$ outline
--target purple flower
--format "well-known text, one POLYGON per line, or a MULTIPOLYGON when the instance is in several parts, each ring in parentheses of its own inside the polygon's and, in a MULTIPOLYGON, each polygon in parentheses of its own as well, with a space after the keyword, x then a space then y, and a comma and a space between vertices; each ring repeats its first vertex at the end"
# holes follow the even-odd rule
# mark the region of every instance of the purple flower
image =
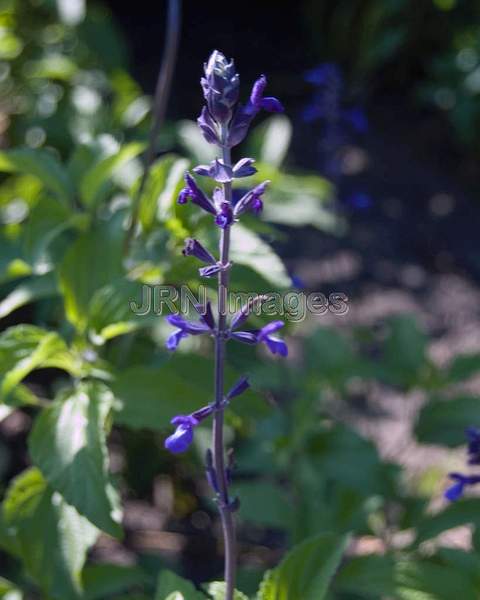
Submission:
POLYGON ((240 143, 246 136, 249 127, 253 119, 260 110, 265 110, 268 112, 283 112, 284 109, 279 100, 273 97, 264 97, 263 94, 267 84, 266 76, 262 75, 253 85, 249 101, 245 106, 238 104, 229 126, 229 132, 226 140, 228 145, 232 147, 240 143))
POLYGON ((205 263, 212 264, 216 262, 213 256, 198 240, 191 238, 187 238, 182 252, 183 256, 193 256, 205 263))
POLYGON ((355 192, 349 196, 345 200, 346 204, 352 207, 352 208, 362 210, 370 208, 372 204, 372 200, 370 196, 364 192, 355 192))
POLYGON ((249 158, 243 158, 236 163, 233 168, 233 176, 236 178, 241 178, 250 176, 256 173, 257 169, 253 165, 255 159, 249 158))
POLYGON ((167 349, 172 351, 176 349, 182 339, 191 335, 200 335, 211 332, 215 327, 215 323, 212 312, 210 303, 206 303, 208 304, 203 312, 202 307, 198 306, 195 307, 200 316, 200 322, 189 321, 180 315, 169 315, 165 318, 170 324, 177 328, 168 338, 166 344, 167 349))
POLYGON ((199 422, 190 415, 188 416, 180 416, 182 415, 174 417, 171 421, 171 423, 176 426, 175 432, 168 437, 166 439, 164 443, 166 449, 173 453, 180 453, 186 451, 193 441, 193 433, 194 427, 198 425, 199 422))
POLYGON ((244 393, 250 386, 247 377, 243 376, 232 386, 226 397, 229 400, 244 393))
POLYGON ((193 440, 194 432, 194 428, 200 424, 205 419, 213 413, 214 407, 213 405, 209 405, 200 409, 189 415, 179 415, 172 418, 171 423, 176 426, 175 432, 168 437, 166 439, 164 443, 165 448, 174 453, 181 453, 188 449, 193 440))
POLYGON ((355 130, 359 133, 366 133, 368 130, 368 121, 364 111, 358 107, 352 107, 354 108, 347 109, 343 111, 343 115, 344 119, 350 123, 355 130))
POLYGON ((208 165, 199 165, 193 169, 196 174, 203 176, 207 176, 211 178, 220 183, 230 182, 233 178, 233 172, 231 167, 224 164, 224 161, 220 159, 215 159, 208 165))
POLYGON ((219 123, 227 123, 230 119, 232 115, 232 110, 238 100, 239 88, 239 78, 236 72, 233 60, 229 62, 221 52, 215 50, 211 55, 208 61, 204 66, 205 77, 202 77, 201 82, 209 113, 213 119, 219 123))
POLYGON ((307 82, 317 86, 321 86, 327 84, 331 84, 334 83, 341 86, 343 78, 340 69, 333 63, 324 63, 306 72, 304 77, 307 82))
POLYGON ((462 497, 466 487, 474 485, 480 483, 480 476, 468 476, 458 473, 450 473, 448 477, 455 482, 445 491, 444 495, 446 499, 452 502, 457 500, 462 497))
POLYGON ((256 214, 262 211, 263 205, 262 197, 265 192, 268 185, 269 185, 270 181, 266 180, 248 192, 235 204, 234 215, 239 216, 248 210, 252 210, 256 214))
POLYGON ((265 344, 273 354, 278 354, 284 357, 288 356, 288 348, 285 341, 272 335, 275 332, 284 326, 284 322, 279 320, 270 323, 266 325, 259 330, 249 331, 234 331, 230 333, 232 338, 244 343, 251 344, 265 343, 265 344))
POLYGON ((217 126, 215 121, 210 114, 207 107, 203 107, 200 115, 197 120, 197 123, 205 139, 208 143, 215 144, 219 144, 220 142, 219 136, 217 130, 217 126))
POLYGON ((214 276, 224 269, 220 262, 216 263, 216 264, 205 267, 200 268, 199 270, 199 274, 203 277, 209 278, 214 276))
POLYGON ((230 225, 233 221, 233 212, 231 207, 228 202, 222 202, 219 210, 215 218, 215 222, 220 228, 224 229, 230 225))
POLYGON ((468 452, 468 464, 473 465, 480 465, 480 429, 474 427, 470 427, 466 430, 466 434, 468 439, 467 454, 468 452))
POLYGON ((214 205, 212 202, 197 185, 195 180, 188 171, 185 174, 185 178, 186 186, 181 191, 178 198, 178 204, 186 204, 189 198, 195 204, 199 206, 204 210, 212 214, 216 214, 216 210, 214 205))
POLYGON ((245 108, 246 111, 256 115, 262 108, 268 112, 283 112, 284 109, 279 100, 273 97, 265 97, 263 96, 267 83, 266 75, 261 75, 256 81, 253 86, 252 89, 249 102, 245 108))

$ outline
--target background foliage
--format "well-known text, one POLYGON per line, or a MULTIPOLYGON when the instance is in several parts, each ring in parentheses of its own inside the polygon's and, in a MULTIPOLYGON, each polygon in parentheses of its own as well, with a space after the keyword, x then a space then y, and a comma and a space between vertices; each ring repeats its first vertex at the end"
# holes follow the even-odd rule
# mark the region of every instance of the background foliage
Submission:
MULTIPOLYGON (((1 598, 164 600, 222 598, 221 568, 221 549, 215 547, 216 518, 201 471, 208 430, 200 428, 193 451, 179 460, 162 450, 170 417, 208 403, 212 393, 211 349, 194 339, 174 358, 163 349, 167 331, 158 315, 136 316, 128 303, 142 298, 142 286, 190 284, 196 290, 196 271, 180 252, 185 236, 209 237, 205 217, 175 203, 186 167, 213 158, 192 121, 171 121, 162 131, 148 182, 141 198, 136 238, 127 246, 125 228, 139 180, 149 127, 151 100, 131 73, 127 42, 104 5, 67 2, 5 0, 0 3, 0 96, 2 135, 0 201, 1 238, 0 299, 0 494, 1 598)), ((476 423, 478 398, 469 384, 480 368, 480 353, 463 351, 446 365, 433 360, 429 335, 412 315, 400 314, 383 319, 381 328, 307 316, 305 323, 289 325, 294 356, 286 365, 253 357, 240 347, 229 353, 227 379, 233 382, 240 372, 252 372, 253 390, 232 406, 228 422, 229 443, 236 449, 235 489, 239 496, 240 573, 238 597, 262 600, 411 598, 449 599, 460 592, 465 600, 478 597, 480 502, 475 496, 448 507, 439 500, 448 465, 415 470, 387 455, 351 414, 370 417, 368 399, 372 392, 422 397, 414 434, 418 444, 460 446, 465 427, 476 423), (467 524, 470 535, 466 546, 446 544, 442 533, 467 524)), ((310 61, 334 60, 343 66, 353 98, 390 92, 407 85, 411 106, 438 106, 454 124, 450 141, 467 161, 476 156, 478 113, 476 3, 437 1, 418 7, 407 1, 371 2, 303 2, 301 9, 310 61)), ((263 221, 236 231, 232 251, 236 265, 233 289, 263 292, 292 290, 302 284, 286 264, 305 239, 349 241, 349 223, 358 216, 342 203, 343 195, 314 168, 312 157, 293 135, 299 110, 288 116, 273 116, 258 125, 245 152, 257 158, 258 172, 251 181, 272 180, 263 221)), ((299 74, 284 68, 286 100, 301 105, 299 74)), ((188 76, 198 95, 196 76, 188 76)))

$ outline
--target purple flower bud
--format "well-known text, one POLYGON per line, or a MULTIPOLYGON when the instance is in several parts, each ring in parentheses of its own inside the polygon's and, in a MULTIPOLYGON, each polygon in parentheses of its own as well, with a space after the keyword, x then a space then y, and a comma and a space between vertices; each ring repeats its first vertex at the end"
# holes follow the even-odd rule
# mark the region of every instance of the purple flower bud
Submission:
POLYGON ((247 158, 243 158, 234 165, 233 170, 233 176, 236 178, 241 178, 250 176, 256 173, 257 169, 253 165, 255 159, 247 158))
POLYGON ((222 270, 222 266, 220 262, 210 266, 200 268, 199 270, 199 274, 203 277, 207 278, 212 277, 217 274, 222 270))
POLYGON ((234 65, 233 60, 229 62, 221 52, 215 50, 211 55, 208 61, 204 66, 205 77, 201 79, 201 83, 209 112, 212 117, 219 123, 227 123, 230 119, 232 114, 232 110, 238 100, 239 88, 239 78, 234 65))
POLYGON ((176 330, 178 331, 173 332, 168 338, 166 342, 166 346, 168 350, 173 351, 177 348, 180 342, 183 338, 188 336, 189 335, 185 332, 181 330, 176 330))
POLYGON ((222 202, 220 209, 215 219, 215 223, 221 228, 224 229, 230 225, 233 221, 233 214, 231 206, 228 202, 222 202))
POLYGON ((263 204, 261 197, 265 192, 267 187, 270 182, 271 181, 267 180, 258 185, 247 193, 236 203, 234 211, 235 218, 248 210, 251 210, 257 214, 262 210, 263 204))
POLYGON ((265 90, 267 84, 267 80, 265 75, 261 75, 255 82, 252 88, 250 99, 251 104, 256 107, 260 108, 261 102, 263 98, 263 94, 265 90))
POLYGON ((274 97, 266 97, 261 100, 260 107, 267 112, 277 113, 284 112, 284 107, 278 99, 274 97))
POLYGON ((185 256, 193 256, 205 263, 210 264, 215 263, 215 259, 212 255, 198 240, 191 238, 186 238, 184 248, 181 253, 185 256))
POLYGON ((232 332, 230 335, 231 338, 234 339, 243 343, 252 344, 256 344, 258 341, 257 337, 255 332, 239 331, 237 332, 232 332))
POLYGON ((204 210, 212 214, 216 214, 215 207, 211 201, 197 185, 194 178, 187 171, 185 174, 186 187, 181 190, 178 199, 178 204, 185 204, 189 198, 190 198, 193 203, 199 206, 204 210))
POLYGON ((244 106, 239 104, 230 123, 227 141, 228 146, 232 147, 241 143, 246 136, 249 127, 256 113, 250 110, 250 105, 244 106))
POLYGON ((219 144, 220 140, 217 132, 217 128, 214 120, 210 114, 207 107, 203 107, 202 111, 200 115, 197 120, 197 123, 205 139, 208 143, 215 144, 219 144))
POLYGON ((250 386, 247 377, 242 376, 234 385, 230 390, 227 395, 227 399, 230 400, 235 397, 240 395, 246 391, 250 386))

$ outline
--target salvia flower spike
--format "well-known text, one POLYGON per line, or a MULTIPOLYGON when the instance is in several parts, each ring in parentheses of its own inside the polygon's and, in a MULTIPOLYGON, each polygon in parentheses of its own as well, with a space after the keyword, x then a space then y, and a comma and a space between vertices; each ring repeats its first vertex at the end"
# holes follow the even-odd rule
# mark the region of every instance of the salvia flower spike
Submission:
POLYGON ((264 74, 257 79, 245 104, 239 102, 239 78, 233 60, 228 60, 220 51, 214 51, 204 66, 204 76, 200 79, 206 103, 197 121, 202 134, 208 143, 217 145, 219 149, 218 157, 209 164, 196 166, 193 170, 196 176, 211 178, 216 186, 211 198, 203 191, 191 173, 185 173, 185 186, 180 193, 177 203, 185 204, 189 201, 213 216, 220 235, 218 258, 198 240, 190 238, 185 241, 183 255, 191 256, 205 264, 198 270, 203 277, 216 277, 218 281, 217 313, 214 317, 210 303, 203 307, 196 307, 200 319, 192 321, 178 315, 169 315, 166 320, 176 328, 166 342, 168 350, 175 350, 184 337, 207 334, 215 339, 215 389, 212 403, 188 415, 178 415, 171 420, 176 430, 165 440, 165 446, 170 452, 178 453, 187 450, 193 442, 195 428, 208 417, 213 416, 212 447, 206 453, 206 476, 217 500, 223 530, 225 553, 226 600, 233 600, 236 569, 236 546, 233 513, 238 507, 239 501, 230 497, 229 488, 233 462, 225 463, 223 422, 225 409, 233 399, 244 393, 250 386, 247 377, 241 377, 225 394, 224 369, 226 345, 230 339, 250 344, 265 344, 274 355, 287 356, 288 350, 286 343, 274 334, 284 325, 282 321, 275 321, 259 329, 247 331, 237 331, 248 317, 254 305, 266 297, 259 296, 245 306, 233 318, 229 326, 227 319, 227 300, 231 263, 229 256, 231 229, 245 212, 259 214, 263 206, 263 196, 269 182, 265 181, 249 190, 234 204, 231 187, 235 180, 256 174, 253 158, 242 158, 232 166, 231 149, 244 139, 255 116, 261 110, 280 112, 284 108, 276 98, 265 96, 267 81, 264 74))

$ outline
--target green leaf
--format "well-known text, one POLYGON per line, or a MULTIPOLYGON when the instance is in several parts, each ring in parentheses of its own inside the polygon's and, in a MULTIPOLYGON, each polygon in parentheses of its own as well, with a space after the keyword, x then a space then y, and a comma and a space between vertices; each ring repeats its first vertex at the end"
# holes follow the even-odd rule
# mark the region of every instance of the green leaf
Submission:
POLYGON ((58 293, 57 282, 52 274, 48 274, 41 276, 34 276, 24 281, 20 284, 0 302, 0 319, 4 318, 19 308, 37 300, 53 296, 58 293))
POLYGON ((275 115, 266 120, 258 129, 262 128, 261 135, 262 143, 260 153, 260 161, 278 168, 283 162, 287 154, 290 145, 292 133, 292 126, 290 120, 284 115, 275 115))
MULTIPOLYGON (((110 386, 115 396, 115 422, 134 428, 146 428, 156 430, 164 430, 168 425, 172 417, 178 414, 186 414, 213 400, 213 362, 197 355, 185 355, 177 354, 159 367, 139 366, 128 368, 118 373, 110 386)), ((231 409, 238 414, 243 414, 243 410, 255 410, 260 401, 257 395, 250 391, 242 395, 242 403, 232 403, 231 409)), ((231 369, 226 368, 226 389, 238 379, 238 374, 231 369)))
POLYGON ((63 369, 74 375, 78 375, 80 367, 75 358, 69 351, 64 341, 57 333, 49 332, 32 325, 20 325, 9 328, 0 335, 0 399, 4 400, 27 375, 35 369, 53 367, 63 369))
POLYGON ((135 586, 141 585, 147 582, 148 578, 145 572, 140 567, 113 565, 115 564, 99 564, 95 565, 86 566, 83 572, 82 577, 84 592, 83 600, 103 600, 107 597, 113 594, 119 594, 135 586))
POLYGON ((458 382, 466 380, 470 378, 478 372, 480 371, 480 354, 465 354, 455 357, 451 364, 447 374, 447 380, 450 382, 458 382))
POLYGON ((102 160, 89 169, 84 176, 80 186, 80 193, 83 203, 88 207, 96 207, 103 197, 113 175, 123 166, 141 153, 144 148, 144 144, 136 142, 132 142, 122 147, 117 153, 102 160))
POLYGON ((67 172, 54 155, 45 150, 35 150, 28 148, 15 148, 17 149, 2 151, 0 153, 0 172, 28 174, 34 176, 40 180, 48 190, 52 191, 63 203, 70 204, 74 196, 74 189, 67 172))
MULTIPOLYGON (((212 596, 213 600, 224 600, 226 596, 226 586, 225 582, 216 581, 209 584, 208 587, 208 593, 212 596)), ((233 600, 249 600, 247 596, 241 592, 235 589, 234 593, 233 600)))
POLYGON ((108 471, 108 456, 106 444, 106 431, 107 419, 113 404, 113 395, 106 387, 98 383, 82 383, 75 390, 64 394, 43 411, 37 419, 29 438, 29 449, 33 462, 41 469, 50 485, 62 495, 68 503, 73 506, 99 528, 117 538, 121 535, 120 523, 121 515, 117 494, 110 481, 108 471))
POLYGON ((8 490, 2 508, 3 519, 9 535, 15 540, 15 546, 27 572, 43 590, 46 596, 61 600, 77 600, 81 590, 81 573, 88 549, 94 544, 98 536, 98 530, 84 518, 79 515, 75 509, 67 504, 59 493, 50 489, 38 469, 33 468, 24 472, 13 481, 8 490))
POLYGON ((69 248, 60 267, 59 275, 60 279, 60 287, 65 299, 65 309, 68 320, 75 325, 78 331, 84 331, 88 323, 90 302, 96 291, 108 284, 120 278, 122 274, 121 254, 122 240, 122 232, 119 228, 115 230, 112 222, 111 226, 104 225, 79 237, 69 248))
POLYGON ((334 588, 343 593, 349 593, 363 597, 395 597, 396 590, 395 579, 395 562, 393 557, 376 555, 371 555, 355 557, 349 559, 339 572, 335 579, 334 588))
MULTIPOLYGON (((139 218, 144 231, 149 232, 154 225, 156 220, 164 220, 170 216, 180 188, 183 182, 183 176, 190 162, 183 158, 179 158, 174 155, 167 155, 162 157, 151 167, 144 191, 140 200, 139 218)), ((135 197, 135 190, 132 190, 132 196, 135 197)))
POLYGON ((265 481, 255 481, 253 482, 241 482, 233 484, 232 491, 232 495, 238 495, 241 500, 239 512, 240 517, 245 521, 259 524, 266 527, 270 527, 289 528, 292 523, 292 519, 294 515, 294 508, 285 493, 279 485, 265 481))
POLYGON ((427 540, 435 537, 447 530, 463 525, 474 523, 476 527, 480 527, 480 500, 473 498, 466 498, 450 504, 440 512, 431 516, 424 516, 416 526, 417 535, 415 543, 419 544, 427 540))
POLYGON ((291 287, 291 279, 288 274, 284 264, 272 248, 257 235, 241 225, 236 225, 232 232, 231 247, 230 257, 233 262, 248 266, 261 275, 270 283, 276 287, 281 288, 291 287))
POLYGON ((319 600, 325 599, 332 579, 339 565, 349 541, 349 537, 332 534, 321 534, 307 540, 294 548, 283 560, 278 567, 267 573, 262 583, 259 591, 258 600, 319 600))
POLYGON ((426 356, 427 338, 425 334, 419 329, 415 319, 409 316, 398 316, 390 319, 390 332, 384 347, 384 356, 383 365, 386 370, 387 379, 395 384, 406 386, 411 386, 417 383, 422 370, 426 365, 426 356))
POLYGON ((465 429, 473 424, 477 423, 480 406, 480 398, 476 397, 465 396, 451 399, 434 398, 421 409, 416 423, 415 434, 418 440, 423 443, 456 446, 466 443, 465 429))
POLYGON ((155 600, 205 600, 205 596, 201 592, 197 591, 193 584, 177 575, 173 571, 163 570, 160 574, 158 579, 155 597, 155 600))

